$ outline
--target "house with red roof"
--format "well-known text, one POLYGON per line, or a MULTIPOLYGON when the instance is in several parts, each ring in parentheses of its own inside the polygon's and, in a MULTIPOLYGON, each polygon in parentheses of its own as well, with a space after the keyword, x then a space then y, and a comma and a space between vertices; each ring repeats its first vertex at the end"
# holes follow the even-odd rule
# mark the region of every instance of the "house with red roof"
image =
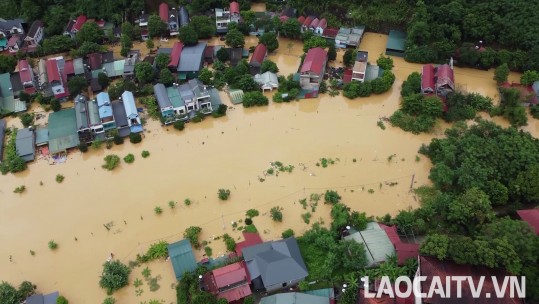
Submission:
POLYGON ((17 34, 12 36, 11 36, 9 40, 8 41, 8 49, 10 53, 16 53, 19 51, 22 44, 22 35, 17 34))
POLYGON ((522 220, 528 223, 535 232, 537 236, 538 234, 539 236, 539 209, 529 209, 527 210, 518 210, 517 213, 521 219, 522 220))
POLYGON ((46 69, 48 80, 49 85, 56 99, 61 99, 67 97, 69 93, 66 86, 66 78, 62 70, 60 72, 59 61, 63 67, 64 57, 57 57, 55 58, 51 58, 46 61, 46 69))
POLYGON ((91 71, 93 71, 98 70, 102 68, 102 54, 100 53, 92 53, 87 55, 88 60, 87 61, 91 71))
POLYGON ((265 59, 267 55, 267 48, 264 44, 260 43, 255 47, 255 49, 251 57, 251 59, 249 63, 250 70, 252 75, 258 74, 260 71, 260 67, 262 63, 265 59))
POLYGON ((170 60, 168 66, 168 68, 172 70, 174 72, 176 72, 179 64, 182 51, 184 46, 183 43, 179 42, 175 42, 172 49, 170 56, 170 60))
POLYGON ((301 25, 303 25, 303 24, 305 21, 305 17, 304 16, 300 16, 299 18, 298 16, 298 20, 301 25))
POLYGON ((309 26, 309 29, 314 32, 318 26, 320 21, 318 18, 317 18, 313 19, 313 20, 309 26))
POLYGON ((407 259, 417 259, 419 252, 419 244, 415 243, 407 243, 402 241, 398 234, 397 230, 397 226, 389 226, 379 223, 379 226, 385 231, 387 235, 394 247, 397 258, 398 265, 404 265, 407 259))
POLYGON ((236 243, 236 247, 235 249, 237 256, 243 256, 243 252, 242 251, 244 248, 256 245, 263 243, 263 242, 259 234, 260 233, 254 232, 256 233, 248 232, 244 232, 246 231, 242 232, 244 239, 244 241, 236 243))
POLYGON ((75 38, 77 32, 82 28, 83 24, 87 22, 87 18, 86 16, 82 14, 77 17, 77 19, 69 21, 64 32, 64 35, 67 35, 73 37, 71 38, 75 38))
POLYGON ((322 37, 330 39, 335 39, 338 34, 339 30, 340 29, 332 28, 325 28, 322 33, 322 37))
POLYGON ((230 9, 229 7, 230 15, 230 22, 234 22, 239 23, 240 21, 240 6, 238 2, 234 1, 233 0, 230 4, 230 9))
POLYGON ((35 93, 36 89, 35 88, 34 75, 33 71, 29 65, 28 61, 26 59, 18 61, 18 65, 19 75, 21 83, 23 86, 25 92, 29 94, 35 93))
POLYGON ((302 89, 307 90, 314 91, 318 91, 321 82, 322 82, 326 67, 327 61, 327 53, 323 48, 317 47, 309 50, 306 55, 300 70, 300 85, 302 89))
POLYGON ((169 15, 169 7, 167 3, 166 2, 162 2, 159 6, 159 16, 163 22, 167 23, 168 25, 169 15))
POLYGON ((421 93, 425 95, 429 95, 434 94, 435 90, 434 71, 434 66, 431 64, 427 64, 422 67, 421 82, 421 93))
POLYGON ((244 261, 240 261, 214 270, 202 276, 202 281, 204 290, 209 292, 220 298, 226 299, 229 303, 232 302, 237 301, 252 294, 249 284, 251 283, 248 273, 246 265, 244 261))
POLYGON ((311 24, 315 18, 314 16, 309 16, 305 18, 302 24, 302 32, 303 32, 309 29, 311 24))
POLYGON ((444 96, 455 91, 454 75, 453 70, 447 63, 436 68, 436 91, 438 95, 444 96))
POLYGON ((324 31, 327 27, 327 20, 325 18, 321 18, 319 22, 315 29, 315 33, 318 35, 322 35, 324 31))

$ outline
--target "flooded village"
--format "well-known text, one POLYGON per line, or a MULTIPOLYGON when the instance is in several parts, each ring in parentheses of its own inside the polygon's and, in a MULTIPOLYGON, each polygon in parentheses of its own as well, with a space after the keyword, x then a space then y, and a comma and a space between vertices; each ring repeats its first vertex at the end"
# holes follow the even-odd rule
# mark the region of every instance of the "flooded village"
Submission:
MULTIPOLYGON (((321 202, 310 214, 310 221, 305 221, 301 200, 334 189, 350 209, 378 217, 419 206, 419 200, 413 189, 429 184, 430 159, 418 153, 420 146, 442 136, 451 124, 438 120, 433 132, 415 135, 388 124, 382 129, 377 123, 400 108, 402 84, 411 72, 422 72, 422 65, 406 62, 402 57, 392 56, 395 80, 388 92, 363 98, 348 99, 342 95, 319 94, 315 97, 280 103, 271 102, 276 90, 265 90, 262 94, 270 100, 268 106, 244 108, 240 103, 233 103, 229 88, 215 89, 219 103, 227 105, 226 115, 218 118, 208 117, 199 123, 189 122, 182 131, 151 117, 139 98, 122 95, 123 104, 133 99, 133 114, 138 115, 142 141, 92 149, 82 153, 75 144, 64 150, 62 161, 55 161, 39 147, 35 150, 36 156, 26 171, 0 176, 0 238, 4 244, 0 249, 0 279, 16 286, 25 279, 35 284, 42 293, 57 291, 72 303, 101 303, 108 295, 99 285, 104 263, 111 257, 127 265, 146 253, 150 245, 162 241, 172 244, 184 239, 183 231, 192 226, 202 228, 198 239, 206 245, 192 251, 197 262, 209 258, 203 247, 210 247, 213 259, 227 255, 227 247, 220 236, 227 233, 239 244, 245 237, 239 226, 246 226, 246 210, 257 209, 261 214, 251 219, 263 241, 279 241, 284 230, 292 229, 298 237, 316 221, 326 226, 331 222, 331 205, 321 202), (134 155, 134 163, 122 162, 112 171, 102 169, 104 157, 111 154, 121 156, 134 155), (275 162, 293 166, 292 172, 267 173, 275 162), (281 207, 282 221, 272 221, 271 212, 272 207, 281 207), (230 196, 226 201, 218 198, 218 189, 230 189, 230 196), (48 243, 52 240, 57 244, 56 250, 49 250, 48 243), (25 186, 23 193, 14 193, 14 188, 25 186), (141 157, 143 151, 149 152, 149 156, 141 157)), ((128 285, 113 294, 118 303, 143 303, 154 299, 167 303, 176 303, 178 275, 170 259, 162 258, 132 268, 128 285), (147 280, 139 287, 133 282, 145 278, 144 269, 149 269, 159 288, 152 292, 147 280)), ((493 81, 494 71, 453 67, 455 85, 465 92, 475 92, 499 101, 498 85, 493 81)), ((267 54, 267 58, 277 64, 279 75, 295 74, 302 65, 303 45, 301 40, 278 37, 279 48, 267 54)), ((368 53, 369 63, 374 65, 379 55, 387 53, 388 35, 364 32, 356 49, 368 53)), ((47 112, 37 103, 29 103, 28 112, 36 114, 36 128, 50 126, 50 116, 78 105, 69 97, 59 112, 47 112)), ((169 49, 173 54, 178 38, 154 39, 155 49, 169 49)), ((132 50, 138 50, 141 58, 157 55, 143 42, 134 41, 132 50)), ((328 62, 329 67, 342 68, 345 49, 337 48, 336 60, 328 62)), ((538 137, 539 124, 532 117, 523 129, 538 137)), ((6 116, 7 128, 23 128, 19 117, 6 116)), ((258 36, 246 36, 244 49, 258 46, 258 36)), ((225 44, 219 37, 198 41, 212 46, 225 44)), ((509 125, 503 118, 480 115, 505 127, 509 125)), ((99 91, 84 94, 88 100, 99 103, 99 91)), ((121 45, 110 46, 115 60, 121 57, 121 45)), ((517 82, 521 74, 510 72, 509 81, 517 82)), ((173 112, 174 121, 184 118, 185 112, 173 112)), ((265 5, 253 4, 253 11, 265 11, 265 5)), ((163 98, 173 101, 165 88, 163 98)), ((185 85, 173 83, 172 88, 185 85)))

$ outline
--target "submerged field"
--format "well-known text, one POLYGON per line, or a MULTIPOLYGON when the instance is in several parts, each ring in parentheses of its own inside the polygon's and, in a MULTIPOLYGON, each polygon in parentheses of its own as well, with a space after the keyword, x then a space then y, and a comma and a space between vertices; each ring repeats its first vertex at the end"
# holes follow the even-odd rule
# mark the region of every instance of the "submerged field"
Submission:
MULTIPOLYGON (((182 133, 153 121, 148 122, 144 140, 138 145, 126 144, 83 154, 77 151, 70 153, 66 164, 50 166, 46 161, 38 160, 23 173, 0 177, 0 237, 4 245, 0 247, 0 279, 17 285, 23 280, 33 281, 43 293, 57 290, 73 303, 100 303, 107 296, 98 283, 103 264, 111 252, 124 263, 135 259, 136 254, 145 252, 150 244, 162 240, 173 242, 181 239, 184 229, 190 226, 202 226, 202 239, 210 242, 214 257, 225 253, 223 240, 211 241, 212 237, 228 233, 237 239, 241 233, 232 230, 231 222, 243 219, 246 210, 256 208, 262 214, 253 220, 264 240, 279 239, 282 231, 291 228, 298 234, 308 228, 300 216, 306 212, 297 201, 314 193, 322 193, 327 189, 336 189, 350 208, 378 216, 419 205, 410 189, 413 175, 414 187, 429 183, 428 174, 431 164, 425 157, 416 158, 419 146, 442 134, 446 126, 441 122, 432 135, 413 135, 389 126, 384 131, 376 125, 380 117, 389 116, 398 108, 400 84, 412 72, 422 67, 394 57, 396 82, 389 92, 364 99, 348 100, 342 96, 303 100, 286 104, 271 103, 268 107, 245 109, 240 106, 230 107, 226 117, 217 119, 209 118, 198 124, 189 123, 182 133), (101 168, 103 157, 112 153, 123 156, 133 152, 136 161, 132 164, 123 163, 112 173, 101 168), (295 166, 293 172, 264 177, 263 172, 269 168, 272 160, 295 166), (267 212, 274 206, 283 207, 283 223, 274 223, 267 212), (216 194, 219 188, 231 189, 229 201, 219 201, 216 194), (316 165, 322 158, 332 158, 335 163, 325 168, 316 165), (57 251, 50 251, 46 245, 51 239, 58 243, 57 251), (25 184, 26 193, 16 195, 12 189, 25 184), (173 211, 167 206, 170 199, 179 202, 173 211), (54 181, 57 174, 65 175, 65 180, 61 184, 54 181), (147 150, 152 154, 144 160, 140 155, 142 150, 147 150), (159 205, 164 212, 158 216, 153 211, 159 205), (193 202, 189 207, 182 203, 187 197, 193 202)), ((145 291, 138 297, 132 284, 114 295, 122 303, 136 303, 151 299, 161 299, 175 304, 174 275, 170 262, 160 261, 149 264, 153 276, 159 275, 161 288, 151 293, 146 283, 141 288, 145 291)), ((496 99, 496 89, 492 71, 483 71, 455 68, 456 83, 463 89, 491 96, 496 99)), ((277 63, 283 74, 294 73, 299 64, 302 46, 299 42, 282 39, 280 48, 269 58, 277 63)), ((367 32, 359 49, 369 51, 371 63, 384 51, 387 36, 367 32)), ((329 208, 320 203, 310 221, 329 221, 329 208)), ((539 124, 532 120, 526 129, 535 135, 539 131, 539 124)), ((135 269, 130 278, 139 278, 143 267, 135 269)), ((256 44, 256 38, 248 39, 248 45, 256 44)), ((196 258, 202 258, 203 251, 199 251, 196 258)), ((223 100, 228 104, 228 98, 222 93, 223 100)), ((15 118, 10 124, 20 123, 15 118)))

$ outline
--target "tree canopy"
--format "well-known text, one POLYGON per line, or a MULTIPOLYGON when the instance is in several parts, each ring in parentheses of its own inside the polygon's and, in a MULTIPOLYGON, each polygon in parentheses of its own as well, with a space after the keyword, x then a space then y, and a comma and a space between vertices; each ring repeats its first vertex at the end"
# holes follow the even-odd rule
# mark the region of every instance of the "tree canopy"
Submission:
POLYGON ((148 33, 150 37, 158 37, 164 35, 168 28, 168 25, 164 22, 162 20, 158 15, 151 15, 148 20, 148 33))
POLYGON ((229 46, 233 48, 239 48, 244 46, 245 42, 245 40, 243 34, 239 31, 235 29, 233 29, 228 31, 228 32, 225 36, 225 43, 229 46))
POLYGON ((101 43, 103 39, 104 36, 103 31, 95 22, 87 22, 82 25, 81 29, 77 32, 76 37, 77 43, 80 44, 87 42, 101 43))
POLYGON ((180 28, 179 33, 179 38, 184 44, 188 46, 197 44, 198 40, 198 36, 197 32, 193 26, 192 25, 188 25, 180 28))
POLYGON ((135 75, 138 81, 144 84, 147 83, 151 83, 155 77, 155 71, 153 67, 150 63, 146 62, 140 62, 135 65, 135 75))
POLYGON ((276 34, 271 32, 266 32, 260 36, 259 39, 259 43, 260 43, 264 44, 267 48, 268 52, 272 52, 278 48, 279 47, 279 43, 277 39, 276 34))

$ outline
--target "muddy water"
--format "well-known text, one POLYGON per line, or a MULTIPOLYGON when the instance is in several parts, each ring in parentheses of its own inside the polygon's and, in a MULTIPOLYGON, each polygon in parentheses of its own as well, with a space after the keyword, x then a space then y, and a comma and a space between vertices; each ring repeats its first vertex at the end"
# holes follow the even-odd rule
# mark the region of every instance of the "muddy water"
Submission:
MULTIPOLYGON (((352 209, 378 216, 419 205, 409 190, 414 176, 414 186, 428 184, 429 161, 421 156, 419 161, 415 160, 419 146, 442 132, 444 125, 433 135, 414 135, 389 127, 384 131, 375 124, 381 116, 388 116, 398 108, 400 84, 411 71, 420 71, 420 66, 395 58, 396 83, 393 89, 381 95, 355 100, 329 96, 285 104, 272 104, 265 108, 246 109, 236 106, 230 108, 226 118, 215 119, 209 118, 198 124, 190 123, 183 132, 161 127, 157 122, 149 121, 143 143, 135 145, 128 143, 110 149, 92 150, 85 155, 72 151, 66 164, 51 166, 42 160, 30 165, 30 169, 20 174, 0 176, 0 239, 5 246, 0 246, 0 279, 16 284, 26 279, 36 283, 41 291, 59 290, 73 303, 100 303, 106 294, 98 285, 101 266, 112 251, 124 264, 146 250, 151 243, 161 240, 172 242, 179 240, 184 229, 192 225, 203 227, 202 239, 210 242, 214 257, 223 254, 225 249, 222 240, 212 241, 212 237, 228 233, 238 238, 240 234, 232 229, 231 222, 243 219, 246 209, 255 208, 262 214, 253 220, 265 240, 278 239, 283 230, 291 228, 300 233, 309 227, 300 218, 305 211, 297 200, 331 189, 337 190, 352 209), (134 164, 123 164, 112 173, 101 169, 103 156, 114 153, 122 157, 129 153, 137 155, 134 164), (273 160, 296 166, 293 172, 266 177, 262 183, 259 179, 273 160), (269 217, 268 210, 276 205, 284 208, 283 223, 274 223, 269 217), (224 202, 217 199, 218 188, 231 189, 231 198, 224 202), (335 159, 335 164, 323 168, 316 165, 322 157, 335 159), (51 238, 60 245, 54 253, 46 247, 51 238), (19 195, 12 192, 18 185, 25 185, 28 191, 19 195), (150 150, 151 156, 145 160, 140 157, 141 150, 150 150), (56 173, 64 175, 66 180, 60 184, 55 182, 56 173), (171 200, 179 202, 173 211, 166 203, 171 200), (153 210, 157 206, 163 207, 163 214, 155 215, 153 210), (191 206, 182 205, 185 197, 194 201, 191 206), (112 224, 110 231, 104 228, 104 224, 112 224)), ((138 297, 132 284, 115 294, 120 303, 137 303, 151 299, 161 299, 175 304, 174 276, 170 262, 159 261, 148 264, 153 276, 160 275, 160 290, 151 293, 146 282, 141 288, 145 291, 138 297)), ((457 84, 467 84, 467 91, 496 94, 491 72, 456 69, 457 84)), ((294 72, 299 62, 302 44, 282 39, 279 51, 269 57, 277 62, 283 74, 294 72)), ((369 51, 373 62, 385 46, 387 36, 367 33, 360 48, 369 51)), ((329 222, 329 207, 320 203, 310 220, 329 222)), ((130 280, 141 278, 142 267, 134 270, 130 280)), ((256 38, 248 38, 248 45, 256 44, 256 38)), ((202 258, 203 252, 196 252, 197 258, 202 258)), ((228 98, 222 93, 223 100, 228 103, 228 98)))

